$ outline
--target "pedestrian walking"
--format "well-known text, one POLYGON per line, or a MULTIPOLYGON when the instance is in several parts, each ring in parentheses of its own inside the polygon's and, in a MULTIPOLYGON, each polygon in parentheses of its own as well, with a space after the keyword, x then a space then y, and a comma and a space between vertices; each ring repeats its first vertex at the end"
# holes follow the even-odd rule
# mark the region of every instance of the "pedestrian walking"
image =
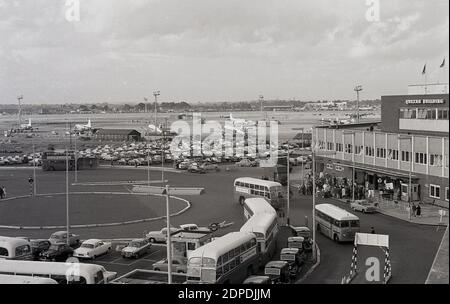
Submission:
POLYGON ((3 189, 4 188, 0 187, 0 199, 3 199, 4 194, 3 189))
POLYGON ((371 234, 376 234, 374 227, 371 227, 371 234))
POLYGON ((413 204, 412 207, 412 214, 415 218, 416 216, 416 214, 417 208, 415 204, 413 204))
POLYGON ((421 217, 421 208, 419 204, 416 209, 416 215, 419 217, 421 217))
POLYGON ((2 186, 3 197, 1 198, 6 198, 7 196, 7 194, 5 186, 2 186))

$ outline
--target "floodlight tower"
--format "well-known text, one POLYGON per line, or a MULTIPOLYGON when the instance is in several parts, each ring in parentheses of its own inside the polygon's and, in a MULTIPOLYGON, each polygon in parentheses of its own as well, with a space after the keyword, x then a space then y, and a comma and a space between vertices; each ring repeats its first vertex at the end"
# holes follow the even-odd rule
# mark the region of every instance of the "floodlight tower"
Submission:
POLYGON ((19 129, 21 125, 21 115, 22 113, 21 102, 23 99, 23 95, 21 95, 17 97, 18 101, 18 117, 19 129))
POLYGON ((355 93, 356 91, 357 97, 357 107, 356 105, 357 111, 357 122, 358 124, 360 120, 359 107, 359 103, 360 99, 359 92, 363 90, 362 87, 362 85, 357 85, 354 89, 355 93))
POLYGON ((160 91, 158 90, 156 91, 153 92, 153 93, 155 100, 154 118, 154 124, 156 128, 157 125, 157 98, 160 94, 160 91))

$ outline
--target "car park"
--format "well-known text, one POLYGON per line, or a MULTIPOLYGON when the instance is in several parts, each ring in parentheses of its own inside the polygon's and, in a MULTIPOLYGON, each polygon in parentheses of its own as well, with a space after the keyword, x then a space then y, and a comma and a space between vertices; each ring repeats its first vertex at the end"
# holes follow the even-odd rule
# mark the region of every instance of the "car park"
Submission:
MULTIPOLYGON (((185 259, 177 258, 173 258, 172 261, 172 272, 179 273, 186 273, 187 271, 187 260, 185 259)), ((168 262, 167 258, 159 261, 153 264, 153 270, 158 271, 168 272, 168 262)))
POLYGON ((95 259, 97 257, 103 255, 107 253, 111 250, 112 246, 111 242, 105 242, 101 240, 97 239, 91 239, 84 241, 80 246, 80 247, 75 250, 73 256, 79 258, 95 259))
POLYGON ((142 238, 138 239, 134 239, 127 244, 121 251, 121 254, 123 258, 138 258, 150 252, 151 243, 146 239, 142 238))
POLYGON ((72 256, 74 250, 70 246, 65 243, 52 243, 48 249, 46 250, 41 252, 39 256, 39 260, 44 261, 66 261, 67 259, 68 258, 72 256))
MULTIPOLYGON (((59 231, 54 233, 50 236, 49 240, 52 244, 55 243, 67 243, 67 232, 65 231, 59 231)), ((80 239, 79 235, 73 234, 74 233, 69 233, 69 243, 68 241, 69 246, 73 247, 77 247, 80 243, 80 239)))
POLYGON ((356 200, 350 204, 351 208, 355 211, 359 211, 363 213, 372 213, 376 212, 376 208, 374 204, 366 200, 356 200))

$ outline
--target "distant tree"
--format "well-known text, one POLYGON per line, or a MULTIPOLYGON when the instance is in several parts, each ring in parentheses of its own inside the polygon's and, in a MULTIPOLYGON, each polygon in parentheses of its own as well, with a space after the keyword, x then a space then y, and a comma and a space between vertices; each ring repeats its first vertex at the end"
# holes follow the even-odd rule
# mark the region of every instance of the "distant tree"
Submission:
POLYGON ((136 111, 140 112, 145 111, 146 105, 143 103, 139 103, 139 104, 135 106, 136 111))

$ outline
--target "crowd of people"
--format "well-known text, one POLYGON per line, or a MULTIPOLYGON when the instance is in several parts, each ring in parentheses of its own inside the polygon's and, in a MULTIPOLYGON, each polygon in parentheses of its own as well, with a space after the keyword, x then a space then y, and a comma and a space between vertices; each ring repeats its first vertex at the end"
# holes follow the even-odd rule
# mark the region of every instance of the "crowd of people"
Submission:
MULTIPOLYGON (((351 179, 344 178, 340 179, 326 175, 321 173, 319 176, 316 176, 316 193, 320 196, 325 198, 329 198, 331 197, 339 199, 353 199, 352 191, 354 186, 355 196, 355 200, 359 200, 373 197, 373 189, 356 183, 354 185, 351 179)), ((313 191, 313 183, 311 175, 307 175, 304 183, 300 187, 299 194, 304 195, 312 195, 313 191)))

